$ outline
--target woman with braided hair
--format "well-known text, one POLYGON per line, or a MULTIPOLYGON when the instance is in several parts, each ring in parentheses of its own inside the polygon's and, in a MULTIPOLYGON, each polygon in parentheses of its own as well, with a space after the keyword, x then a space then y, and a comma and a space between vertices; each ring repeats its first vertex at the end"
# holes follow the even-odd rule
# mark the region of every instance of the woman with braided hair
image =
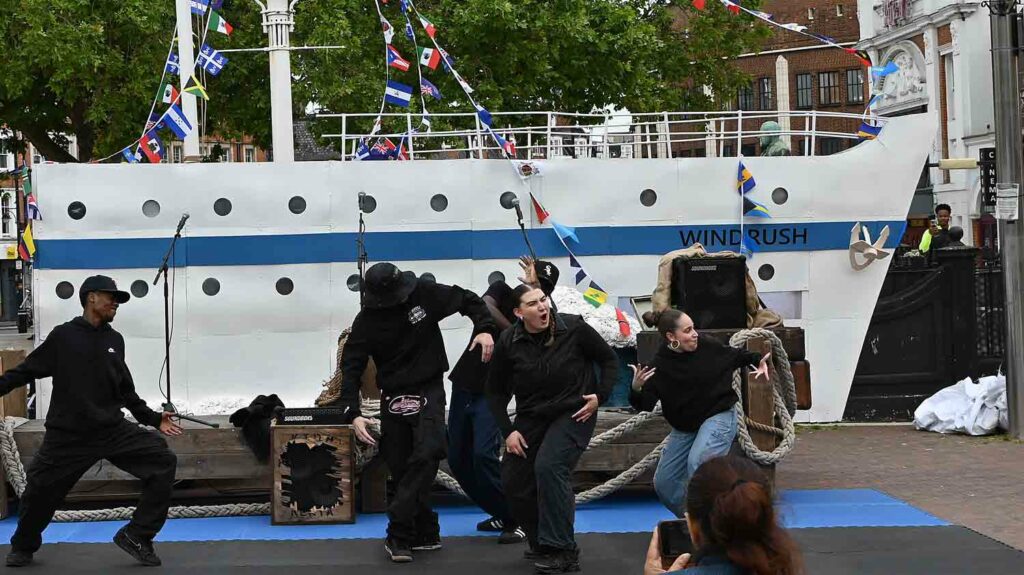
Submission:
MULTIPOLYGON (((689 575, 796 575, 802 572, 799 550, 789 535, 778 523, 773 505, 771 488, 761 470, 752 461, 730 456, 711 459, 702 464, 690 480, 684 515, 695 553, 682 555, 668 568, 670 573, 689 575)), ((667 572, 662 562, 659 534, 656 529, 647 552, 644 575, 661 575, 667 572)))
POLYGON ((748 365, 759 364, 758 373, 767 377, 768 354, 762 357, 755 353, 725 345, 711 337, 697 332, 691 318, 680 310, 670 309, 663 312, 656 322, 664 340, 650 366, 631 366, 635 373, 630 401, 639 411, 651 411, 660 400, 665 419, 673 427, 654 476, 655 490, 661 502, 679 518, 683 515, 687 483, 701 463, 711 458, 727 454, 737 433, 737 424, 734 406, 738 398, 731 384, 734 371, 748 365))

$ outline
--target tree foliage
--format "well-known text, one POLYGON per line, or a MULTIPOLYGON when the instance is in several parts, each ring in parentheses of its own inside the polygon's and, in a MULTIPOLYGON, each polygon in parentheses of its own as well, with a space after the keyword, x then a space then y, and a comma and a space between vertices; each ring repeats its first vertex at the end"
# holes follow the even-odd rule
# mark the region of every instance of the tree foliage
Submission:
MULTIPOLYGON (((550 110, 581 113, 611 105, 638 111, 698 109, 712 106, 703 90, 689 88, 707 86, 715 93, 731 93, 744 78, 728 62, 741 53, 755 51, 769 33, 746 16, 735 16, 711 2, 705 12, 695 12, 688 0, 422 0, 415 5, 437 28, 437 41, 454 57, 457 70, 475 89, 474 96, 491 110, 550 110)), ((113 153, 140 136, 160 78, 175 22, 173 3, 139 0, 0 0, 0 53, 4 54, 0 79, 0 123, 20 131, 50 160, 76 161, 62 149, 61 133, 77 136, 80 162, 113 153)), ((373 0, 300 0, 297 5, 293 46, 344 46, 340 49, 292 51, 294 114, 301 115, 310 101, 329 111, 374 113, 379 109, 385 78, 384 46, 373 0)), ((271 137, 267 53, 226 53, 231 61, 219 77, 205 79, 211 98, 201 115, 206 133, 250 134, 259 145, 269 147, 271 137)), ((230 38, 210 31, 206 41, 219 49, 265 47, 259 6, 250 0, 229 0, 220 12, 236 29, 230 38)), ((439 68, 426 74, 447 97, 433 106, 431 111, 470 110, 456 81, 439 68)), ((395 0, 382 8, 396 31, 394 44, 405 58, 415 62, 415 49, 403 33, 405 21, 395 0)), ((416 87, 415 69, 405 73, 392 69, 394 79, 416 87)), ((411 18, 421 45, 429 41, 415 17, 411 18)))

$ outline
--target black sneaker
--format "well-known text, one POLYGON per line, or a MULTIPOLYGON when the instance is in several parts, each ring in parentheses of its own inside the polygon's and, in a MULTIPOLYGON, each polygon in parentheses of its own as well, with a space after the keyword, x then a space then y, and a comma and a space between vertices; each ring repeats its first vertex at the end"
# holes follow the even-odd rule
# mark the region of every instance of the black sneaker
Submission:
POLYGON ((433 535, 427 536, 418 537, 411 547, 412 551, 427 551, 438 550, 442 548, 442 543, 439 535, 433 535))
POLYGON ((519 527, 507 529, 502 531, 501 535, 497 539, 498 544, 516 544, 526 541, 526 533, 519 527))
POLYGON ((412 551, 406 543, 401 541, 396 538, 389 536, 385 541, 384 547, 391 560, 397 563, 403 563, 413 561, 412 551))
POLYGON ((114 536, 113 541, 117 546, 137 560, 140 563, 146 566, 159 566, 163 563, 155 553, 153 546, 151 542, 134 538, 127 533, 127 526, 120 529, 114 536))
POLYGON ((546 558, 551 552, 545 549, 541 548, 535 548, 531 546, 531 547, 524 551, 523 558, 527 560, 536 562, 546 558))
POLYGON ((29 565, 33 559, 33 553, 24 551, 12 550, 6 555, 6 566, 11 567, 23 567, 29 565))
POLYGON ((503 521, 494 517, 492 517, 477 524, 476 528, 478 531, 491 532, 502 532, 504 529, 504 525, 503 521))
POLYGON ((534 565, 536 573, 545 575, 576 572, 580 571, 579 556, 578 551, 563 550, 559 550, 537 561, 534 565))

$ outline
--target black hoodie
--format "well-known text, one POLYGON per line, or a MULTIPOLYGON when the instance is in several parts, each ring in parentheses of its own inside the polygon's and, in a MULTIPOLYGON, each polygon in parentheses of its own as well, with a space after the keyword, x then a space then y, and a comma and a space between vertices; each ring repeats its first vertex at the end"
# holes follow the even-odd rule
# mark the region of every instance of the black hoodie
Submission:
POLYGON ((132 377, 125 363, 125 346, 123 337, 108 324, 95 327, 81 316, 54 328, 46 339, 19 365, 7 371, 0 379, 0 396, 33 380, 52 377, 52 396, 45 424, 47 429, 71 436, 84 436, 116 426, 124 417, 122 408, 128 408, 138 422, 155 427, 160 425, 162 415, 149 408, 136 392, 132 377))
POLYGON ((676 352, 664 345, 660 347, 651 364, 656 370, 639 393, 632 391, 630 400, 633 406, 642 411, 651 411, 657 402, 661 400, 663 415, 672 427, 683 432, 696 432, 709 417, 733 407, 738 399, 732 387, 732 377, 735 369, 758 364, 760 360, 759 354, 725 345, 712 337, 699 334, 697 350, 690 352, 676 352))

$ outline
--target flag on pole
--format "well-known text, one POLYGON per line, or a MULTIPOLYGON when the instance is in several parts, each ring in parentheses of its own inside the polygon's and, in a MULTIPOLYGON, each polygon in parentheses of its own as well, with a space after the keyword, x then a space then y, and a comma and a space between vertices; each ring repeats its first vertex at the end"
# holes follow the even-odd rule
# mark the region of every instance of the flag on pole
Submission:
POLYGON ((34 241, 31 222, 28 222, 22 235, 18 247, 19 257, 24 261, 29 261, 34 255, 36 248, 34 241))
POLYGON ((215 31, 230 36, 233 31, 233 27, 222 17, 216 12, 211 10, 211 14, 209 20, 207 28, 210 30, 215 31))
POLYGON ((435 48, 419 47, 418 49, 419 63, 428 67, 433 70, 436 69, 441 59, 440 53, 435 48))
POLYGON ((156 164, 161 161, 165 152, 164 146, 154 129, 144 135, 140 140, 140 148, 143 153, 150 163, 156 164))
POLYGON ((431 39, 435 39, 436 30, 433 24, 424 17, 420 16, 421 23, 425 30, 427 34, 431 39))
POLYGON ((31 193, 26 196, 26 215, 29 220, 42 220, 41 212, 35 198, 31 193))
POLYGON ((438 88, 428 80, 425 78, 421 78, 421 92, 422 94, 431 96, 437 100, 442 100, 442 95, 438 88))
POLYGON ((745 166, 741 159, 738 166, 737 190, 742 194, 745 194, 753 190, 756 185, 756 182, 750 172, 745 166))
POLYGON ((183 92, 192 94, 205 100, 209 100, 209 98, 206 90, 196 77, 193 73, 187 82, 183 92))
POLYGON ((745 216, 759 217, 766 218, 771 218, 771 215, 765 206, 748 198, 749 197, 743 196, 743 212, 745 216))
POLYGON ((212 75, 217 77, 229 60, 218 51, 207 44, 203 44, 198 59, 197 64, 212 75))
POLYGON ((389 44, 386 49, 387 51, 387 64, 401 71, 408 71, 410 68, 410 62, 404 59, 397 50, 393 46, 389 44))
POLYGON ((874 126, 865 121, 860 126, 857 136, 861 141, 868 140, 873 140, 877 138, 882 128, 880 125, 874 126))
POLYGON ((209 4, 210 0, 190 0, 190 7, 191 13, 197 15, 201 16, 205 15, 209 8, 209 4))
POLYGON ((192 131, 193 127, 187 119, 184 113, 177 104, 172 104, 165 114, 166 124, 179 138, 183 139, 192 131))
POLYGON ((165 72, 176 75, 180 73, 179 58, 178 53, 171 52, 165 64, 165 72))
POLYGON ((412 95, 412 88, 404 84, 394 81, 387 81, 385 93, 385 102, 404 107, 409 107, 412 95))
POLYGON ((537 218, 540 223, 544 223, 549 216, 549 214, 542 206, 535 196, 531 192, 530 196, 537 218))
POLYGON ((380 19, 386 44, 391 44, 394 36, 394 30, 389 21, 381 14, 380 19))

